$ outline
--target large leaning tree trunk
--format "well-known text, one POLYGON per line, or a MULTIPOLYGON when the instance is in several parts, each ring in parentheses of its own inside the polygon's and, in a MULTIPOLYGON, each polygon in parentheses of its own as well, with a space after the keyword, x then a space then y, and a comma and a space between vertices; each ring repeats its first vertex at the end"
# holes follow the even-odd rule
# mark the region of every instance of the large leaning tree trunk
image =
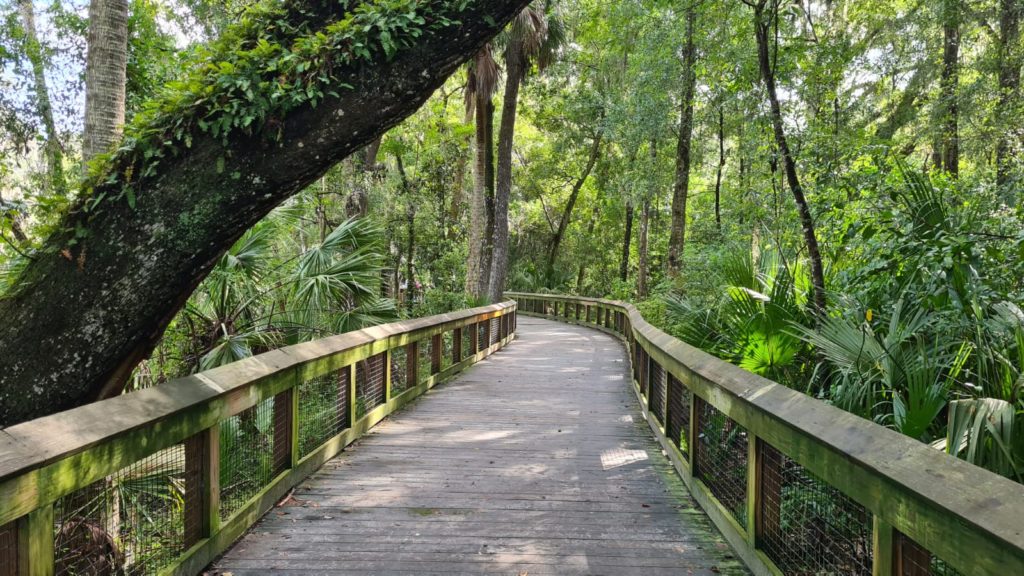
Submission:
POLYGON ((120 141, 125 120, 126 79, 129 0, 91 0, 89 7, 88 45, 85 78, 86 95, 82 153, 83 161, 87 162, 97 155, 108 152, 120 141))
POLYGON ((134 367, 148 355, 186 299, 230 245, 273 208, 321 176, 328 168, 366 145, 416 110, 444 80, 524 7, 526 0, 434 0, 392 13, 381 3, 328 0, 294 0, 285 3, 269 2, 247 12, 211 50, 213 66, 202 62, 128 128, 126 144, 86 185, 82 200, 25 270, 17 289, 0 302, 0 427, 119 393, 134 367))
POLYGON ((784 128, 781 106, 778 96, 774 69, 771 58, 771 48, 773 24, 778 15, 778 0, 742 0, 754 9, 754 24, 757 44, 759 68, 769 101, 772 125, 776 144, 783 163, 785 177, 798 208, 805 245, 810 263, 813 294, 811 301, 812 310, 817 320, 824 317, 826 306, 826 297, 823 266, 812 214, 797 173, 796 161, 789 147, 784 128))

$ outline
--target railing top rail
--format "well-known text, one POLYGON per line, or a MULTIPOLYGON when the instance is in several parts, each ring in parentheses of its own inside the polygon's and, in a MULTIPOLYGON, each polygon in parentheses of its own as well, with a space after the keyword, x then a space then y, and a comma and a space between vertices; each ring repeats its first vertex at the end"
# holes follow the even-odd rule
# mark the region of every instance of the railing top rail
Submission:
POLYGON ((354 351, 394 338, 402 340, 399 344, 443 330, 470 324, 482 316, 495 315, 515 306, 514 302, 505 302, 433 316, 390 323, 282 348, 137 392, 116 397, 19 424, 0 430, 0 482, 26 474, 142 428, 156 424, 201 405, 224 400, 226 412, 233 413, 231 398, 260 383, 265 383, 310 363, 354 351))
MULTIPOLYGON (((931 545, 942 537, 968 534, 968 526, 1003 544, 1018 562, 1024 562, 1024 485, 958 459, 909 437, 723 361, 668 334, 647 322, 634 305, 619 301, 554 294, 506 292, 508 298, 580 302, 618 308, 627 314, 634 337, 649 348, 648 353, 708 401, 759 437, 767 439, 830 484, 835 485, 902 532, 931 545), (947 524, 931 534, 922 533, 919 523, 934 531, 935 521, 923 522, 924 511, 940 512, 947 524)), ((970 545, 962 540, 937 545, 938 548, 970 545)))

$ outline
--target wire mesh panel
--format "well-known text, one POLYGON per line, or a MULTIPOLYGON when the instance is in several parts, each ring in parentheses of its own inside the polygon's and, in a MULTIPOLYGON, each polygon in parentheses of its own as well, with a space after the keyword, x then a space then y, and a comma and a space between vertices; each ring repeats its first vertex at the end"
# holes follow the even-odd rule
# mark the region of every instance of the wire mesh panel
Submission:
POLYGON ((0 527, 0 576, 17 576, 18 572, 18 552, 17 527, 15 522, 11 522, 0 527))
POLYGON ((489 325, 489 331, 490 337, 489 341, 490 345, 497 344, 500 339, 499 328, 499 318, 495 317, 490 320, 489 325))
POLYGON ((684 455, 689 455, 689 446, 688 442, 690 419, 691 392, 672 374, 667 375, 667 391, 668 399, 667 404, 666 433, 670 441, 677 446, 684 455))
POLYGON ((860 575, 872 575, 873 552, 872 547, 872 516, 865 508, 815 476, 770 445, 759 440, 758 445, 760 462, 757 530, 761 547, 783 573, 797 575, 841 574, 860 575))
POLYGON ((428 340, 422 340, 418 342, 417 351, 417 384, 425 381, 431 377, 431 342, 428 340))
POLYGON ((466 325, 462 330, 463 339, 462 348, 462 357, 465 358, 474 354, 475 349, 474 342, 475 324, 466 325))
POLYGON ((186 482, 185 451, 183 443, 156 453, 125 468, 114 474, 64 496, 54 504, 54 536, 55 574, 59 576, 103 574, 147 575, 156 573, 173 562, 184 550, 184 487, 186 482))
POLYGON ((349 417, 349 405, 350 369, 348 366, 334 372, 299 383, 297 388, 299 408, 299 420, 298 424, 300 457, 304 457, 333 437, 340 433, 350 426, 349 417))
POLYGON ((392 395, 395 396, 399 394, 407 388, 407 357, 408 351, 407 347, 399 347, 391 350, 391 385, 392 395))
POLYGON ((649 409, 659 423, 664 424, 665 419, 664 414, 666 390, 665 372, 661 366, 651 358, 650 363, 650 386, 649 409))
POLYGON ((357 415, 360 416, 385 403, 385 351, 357 363, 357 415))
POLYGON ((226 519, 269 484, 274 475, 274 405, 277 398, 271 397, 253 407, 223 421, 220 426, 220 482, 221 518, 226 519))
POLYGON ((748 450, 747 430, 704 401, 699 401, 697 410, 699 435, 696 450, 696 474, 723 505, 732 512, 740 525, 744 526, 746 522, 746 513, 748 450))
POLYGON ((448 331, 443 333, 441 337, 442 347, 442 354, 441 367, 442 371, 454 364, 455 358, 455 351, 456 331, 448 331))
POLYGON ((478 350, 483 351, 488 347, 489 333, 488 329, 490 325, 485 321, 481 321, 476 325, 476 329, 478 337, 478 350))
POLYGON ((954 569, 909 537, 896 531, 895 538, 895 556, 893 573, 897 576, 960 576, 960 572, 954 569))

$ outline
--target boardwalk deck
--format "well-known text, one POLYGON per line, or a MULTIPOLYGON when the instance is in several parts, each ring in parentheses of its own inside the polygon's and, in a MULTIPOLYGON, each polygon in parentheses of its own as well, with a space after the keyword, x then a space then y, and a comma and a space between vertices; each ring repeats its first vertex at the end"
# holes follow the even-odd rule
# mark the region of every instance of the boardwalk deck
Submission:
POLYGON ((628 365, 622 343, 595 330, 520 316, 517 339, 510 347, 473 367, 382 425, 297 488, 292 497, 274 509, 212 567, 212 573, 239 576, 258 574, 415 575, 501 574, 514 576, 746 574, 746 570, 689 495, 652 438, 628 384, 628 365))

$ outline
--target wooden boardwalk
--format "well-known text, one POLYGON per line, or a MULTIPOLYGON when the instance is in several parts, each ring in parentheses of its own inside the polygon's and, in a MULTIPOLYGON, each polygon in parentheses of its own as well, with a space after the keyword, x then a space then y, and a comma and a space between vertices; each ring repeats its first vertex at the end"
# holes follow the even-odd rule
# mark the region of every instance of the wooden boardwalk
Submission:
POLYGON ((517 340, 506 349, 476 365, 378 427, 299 486, 291 497, 275 508, 211 568, 211 574, 461 575, 500 574, 512 576, 747 574, 727 544, 691 498, 648 430, 630 386, 626 353, 621 342, 595 330, 520 316, 517 340))

